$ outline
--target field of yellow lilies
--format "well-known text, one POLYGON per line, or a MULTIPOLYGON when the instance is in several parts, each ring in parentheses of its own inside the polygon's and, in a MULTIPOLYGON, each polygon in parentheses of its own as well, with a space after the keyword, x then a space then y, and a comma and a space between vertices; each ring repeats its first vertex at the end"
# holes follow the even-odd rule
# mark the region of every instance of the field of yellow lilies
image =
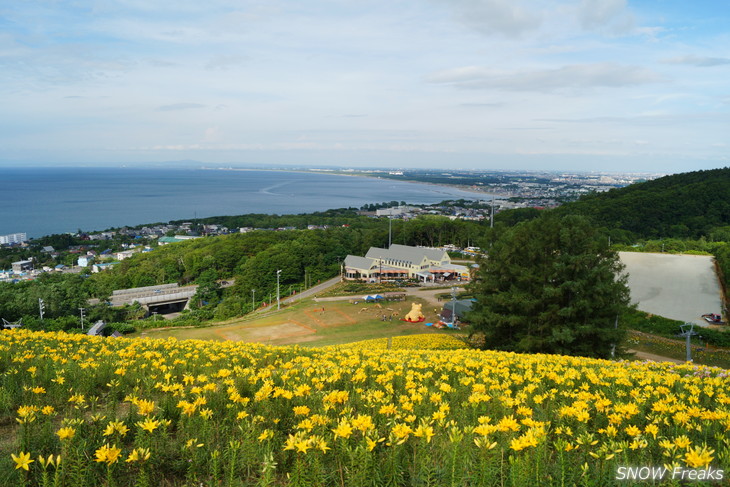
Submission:
MULTIPOLYGON (((430 351, 428 340, 444 340, 436 335, 410 338, 412 344, 342 346, 327 348, 275 347, 249 343, 110 338, 16 330, 0 333, 0 485, 67 486, 429 486, 624 485, 625 467, 663 467, 669 472, 691 470, 695 476, 730 467, 730 381, 726 370, 690 365, 603 361, 581 358, 453 349, 438 344, 430 351)), ((667 485, 681 485, 668 474, 662 478, 667 485)))

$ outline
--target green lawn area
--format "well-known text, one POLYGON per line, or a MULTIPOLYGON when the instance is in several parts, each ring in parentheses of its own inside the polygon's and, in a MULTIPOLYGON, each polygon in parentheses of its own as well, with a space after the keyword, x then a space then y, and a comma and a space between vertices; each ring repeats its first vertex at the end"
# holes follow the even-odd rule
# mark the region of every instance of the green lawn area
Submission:
POLYGON ((410 298, 403 302, 365 303, 352 304, 348 300, 317 303, 310 299, 305 300, 277 311, 275 310, 255 318, 247 317, 199 328, 169 328, 153 330, 145 330, 134 335, 156 338, 174 337, 180 339, 227 340, 265 343, 272 345, 326 346, 376 338, 426 333, 460 333, 451 330, 437 329, 426 326, 422 323, 416 324, 404 322, 400 320, 410 309, 413 302, 423 304, 423 312, 428 323, 437 321, 435 309, 420 298, 410 298), (396 314, 391 320, 382 321, 383 315, 389 316, 396 314))

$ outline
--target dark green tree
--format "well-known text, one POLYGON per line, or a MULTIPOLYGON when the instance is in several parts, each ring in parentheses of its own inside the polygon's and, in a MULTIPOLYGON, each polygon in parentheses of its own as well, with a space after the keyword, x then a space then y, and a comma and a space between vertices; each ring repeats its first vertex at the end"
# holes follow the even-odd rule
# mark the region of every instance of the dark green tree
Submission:
POLYGON ((207 304, 217 305, 217 302, 221 299, 222 291, 221 286, 217 281, 217 272, 213 269, 209 269, 202 272, 200 276, 196 281, 198 286, 196 293, 191 300, 191 308, 197 308, 202 307, 207 304))
POLYGON ((628 306, 631 299, 618 255, 609 249, 606 240, 599 237, 586 218, 572 215, 562 217, 548 212, 537 219, 525 222, 506 230, 494 241, 487 258, 482 259, 475 281, 469 287, 477 300, 473 310, 467 317, 475 332, 485 334, 485 348, 531 353, 546 353, 600 357, 609 357, 615 344, 618 352, 626 331, 617 324, 617 318, 628 306))

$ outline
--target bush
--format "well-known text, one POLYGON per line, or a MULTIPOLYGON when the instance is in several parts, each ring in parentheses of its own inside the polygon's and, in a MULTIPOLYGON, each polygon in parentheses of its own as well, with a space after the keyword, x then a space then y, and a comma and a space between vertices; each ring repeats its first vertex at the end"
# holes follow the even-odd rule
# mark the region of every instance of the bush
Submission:
POLYGON ((622 318, 623 323, 625 323, 627 328, 668 337, 674 337, 681 332, 680 326, 684 324, 682 321, 674 320, 636 310, 632 310, 625 314, 622 318))
POLYGON ((125 322, 114 322, 107 325, 106 330, 116 331, 122 334, 127 334, 135 332, 137 328, 133 324, 125 322))

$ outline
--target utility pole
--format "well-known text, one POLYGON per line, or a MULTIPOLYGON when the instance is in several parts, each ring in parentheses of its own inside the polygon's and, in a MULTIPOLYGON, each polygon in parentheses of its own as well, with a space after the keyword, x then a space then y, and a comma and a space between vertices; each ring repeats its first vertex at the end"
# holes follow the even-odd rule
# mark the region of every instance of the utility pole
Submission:
POLYGON ((276 271, 277 281, 277 310, 280 309, 280 277, 281 269, 276 271))
POLYGON ((389 249, 392 245, 392 217, 390 216, 388 217, 389 223, 389 249))
POLYGON ((494 198, 492 198, 491 203, 491 209, 490 224, 490 228, 493 228, 494 224, 494 198))
POLYGON ((79 307, 80 313, 81 331, 83 331, 84 325, 84 313, 85 309, 81 307, 80 309, 79 307))
POLYGON ((44 314, 45 305, 43 299, 41 298, 38 299, 39 305, 39 309, 40 319, 43 320, 44 314))
POLYGON ((255 309, 255 289, 252 289, 252 311, 256 310, 255 309))

